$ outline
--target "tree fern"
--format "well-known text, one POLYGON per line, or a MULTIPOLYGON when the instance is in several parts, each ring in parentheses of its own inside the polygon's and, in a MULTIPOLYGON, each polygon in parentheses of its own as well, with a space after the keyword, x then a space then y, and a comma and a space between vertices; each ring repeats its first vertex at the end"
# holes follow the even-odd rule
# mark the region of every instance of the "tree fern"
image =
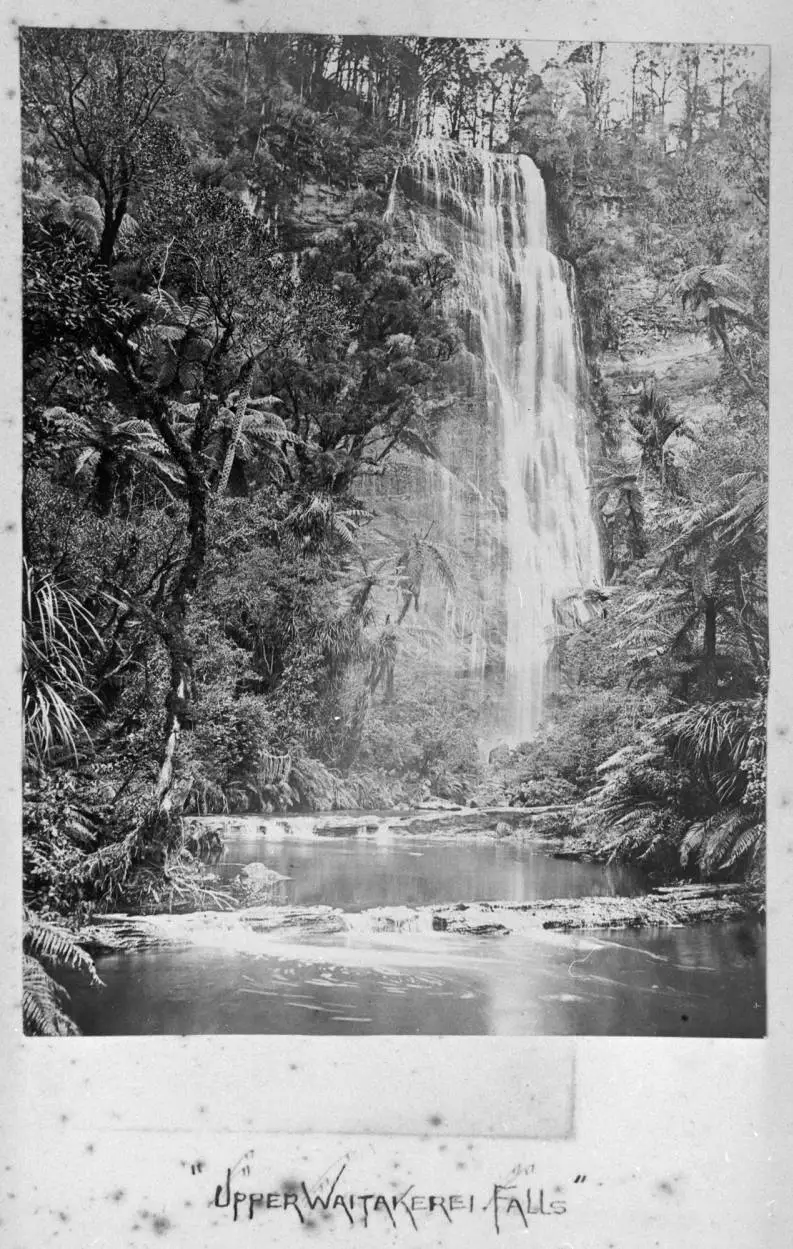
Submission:
POLYGON ((723 864, 724 869, 728 869, 747 858, 754 857, 763 841, 765 826, 761 823, 753 823, 743 829, 736 837, 729 855, 723 864))
POLYGON ((695 312, 703 312, 707 318, 728 313, 746 319, 751 317, 751 292, 746 282, 726 266, 711 266, 703 265, 688 270, 680 277, 675 290, 684 307, 690 307, 695 312))
POLYGON ((304 548, 335 542, 345 552, 358 555, 358 530, 361 522, 368 514, 365 509, 357 505, 348 503, 342 504, 328 494, 315 493, 292 509, 284 524, 298 535, 304 548))
POLYGON ((737 863, 748 855, 763 832, 763 826, 746 812, 738 809, 718 814, 706 823, 701 846, 698 855, 699 866, 704 875, 710 875, 717 871, 723 871, 737 863))
POLYGON ((752 727, 753 706, 744 699, 711 703, 697 704, 680 713, 668 717, 663 723, 676 734, 680 750, 688 752, 698 766, 711 770, 718 770, 720 760, 725 754, 737 772, 748 751, 752 727))
POLYGON ((73 476, 92 479, 92 496, 99 511, 108 513, 120 481, 135 467, 145 470, 163 486, 170 497, 175 495, 174 487, 182 487, 183 473, 173 461, 167 446, 148 422, 132 417, 123 417, 112 405, 106 404, 88 415, 69 412, 61 407, 48 409, 43 415, 57 422, 74 457, 73 476))
POLYGON ((77 942, 74 937, 67 929, 43 920, 29 911, 26 916, 23 934, 23 948, 25 952, 40 961, 45 961, 57 966, 67 966, 84 973, 93 985, 100 986, 102 983, 97 974, 93 960, 77 942))
POLYGON ((676 292, 684 307, 689 307, 707 326, 711 339, 720 343, 733 369, 750 391, 757 394, 757 385, 737 360, 729 334, 729 325, 736 321, 757 329, 752 312, 751 292, 746 282, 727 267, 720 266, 698 266, 685 272, 677 283, 676 292))
POLYGON ((259 457, 271 476, 278 483, 283 482, 286 472, 286 448, 301 441, 287 426, 284 421, 272 408, 281 401, 276 396, 246 397, 237 390, 228 395, 227 402, 220 409, 215 431, 207 446, 207 453, 223 461, 215 491, 220 496, 226 488, 235 459, 243 463, 249 463, 259 457))
POLYGON ((79 1029, 63 1008, 63 1004, 68 998, 67 992, 45 970, 40 962, 26 953, 23 957, 23 1025, 26 1035, 55 1036, 69 1036, 79 1035, 79 1029))
POLYGON ((680 861, 682 866, 686 867, 692 855, 697 856, 701 850, 706 834, 706 823, 701 821, 690 826, 682 841, 680 848, 680 861))
POLYGON ((79 1035, 79 1030, 64 1009, 69 994, 46 970, 45 963, 53 968, 66 967, 79 971, 96 987, 102 986, 93 961, 67 929, 43 920, 37 915, 26 911, 23 928, 23 1027, 28 1035, 58 1036, 79 1035))
POLYGON ((456 580, 450 564, 439 548, 424 537, 415 535, 399 555, 396 563, 397 583, 403 600, 398 622, 401 623, 412 604, 418 612, 421 590, 429 572, 439 583, 451 593, 456 591, 456 580))
POLYGON ((721 548, 733 547, 752 530, 764 541, 767 520, 768 490, 766 473, 755 471, 733 475, 720 483, 715 495, 690 511, 683 524, 681 531, 665 549, 663 567, 669 567, 683 556, 697 552, 707 544, 717 542, 721 548))

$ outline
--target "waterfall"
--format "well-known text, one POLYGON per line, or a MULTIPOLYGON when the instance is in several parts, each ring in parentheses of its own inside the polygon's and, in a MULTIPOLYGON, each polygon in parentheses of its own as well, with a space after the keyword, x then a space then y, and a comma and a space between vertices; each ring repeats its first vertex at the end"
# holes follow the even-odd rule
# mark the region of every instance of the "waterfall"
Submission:
MULTIPOLYGON (((501 584, 481 605, 483 612, 503 612, 504 704, 496 730, 499 738, 517 743, 534 735, 542 716, 550 643, 559 609, 580 602, 583 590, 600 577, 600 557, 588 486, 586 431, 580 391, 581 364, 580 337, 571 294, 560 262, 548 249, 545 190, 539 171, 529 157, 497 154, 428 139, 419 143, 400 173, 400 185, 410 209, 417 240, 426 250, 447 252, 454 260, 457 284, 449 297, 449 310, 465 331, 468 349, 480 361, 489 440, 495 449, 493 470, 478 481, 481 502, 474 506, 473 528, 491 529, 494 502, 500 516, 498 549, 479 550, 479 557, 498 567, 501 584)), ((459 533, 460 517, 447 517, 446 533, 459 533)), ((393 191, 388 210, 394 214, 393 191)))

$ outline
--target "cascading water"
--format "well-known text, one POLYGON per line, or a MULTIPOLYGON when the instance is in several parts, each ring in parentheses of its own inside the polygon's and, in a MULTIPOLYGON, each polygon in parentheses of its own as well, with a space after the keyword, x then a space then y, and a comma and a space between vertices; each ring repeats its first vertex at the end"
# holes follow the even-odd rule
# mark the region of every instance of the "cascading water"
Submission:
MULTIPOLYGON (((421 142, 399 174, 420 244, 431 251, 446 251, 454 260, 457 285, 450 298, 450 310, 465 328, 469 350, 482 361, 490 438, 497 446, 496 469, 474 523, 492 527, 493 500, 499 508, 503 571, 501 593, 505 617, 505 708, 496 735, 514 743, 531 738, 542 716, 550 639, 559 607, 580 604, 582 591, 599 578, 600 558, 587 481, 586 442, 579 383, 581 365, 577 322, 560 262, 548 249, 545 190, 539 171, 528 157, 496 154, 433 140, 421 142)), ((459 531, 459 518, 448 517, 447 533, 459 531)), ((388 212, 394 214, 394 189, 388 212)))

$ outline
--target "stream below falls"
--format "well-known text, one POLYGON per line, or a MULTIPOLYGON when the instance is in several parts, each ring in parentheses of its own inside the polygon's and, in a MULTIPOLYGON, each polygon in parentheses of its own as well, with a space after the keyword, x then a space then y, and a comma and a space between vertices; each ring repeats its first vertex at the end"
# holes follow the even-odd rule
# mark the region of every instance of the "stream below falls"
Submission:
POLYGON ((765 1030, 764 926, 754 920, 594 932, 537 931, 484 936, 436 931, 404 921, 385 931, 366 914, 372 908, 406 908, 461 901, 510 901, 642 894, 648 883, 637 869, 558 859, 535 844, 479 832, 409 833, 375 825, 346 835, 317 836, 298 821, 280 820, 275 837, 264 834, 260 819, 235 821, 214 872, 228 881, 250 863, 261 863, 286 879, 274 879, 268 901, 278 905, 337 908, 346 914, 343 931, 293 927, 268 932, 219 928, 186 948, 168 947, 97 956, 97 969, 106 987, 99 992, 70 982, 72 1014, 84 1035, 181 1034, 287 1034, 336 1035, 395 1034, 762 1036, 765 1030))

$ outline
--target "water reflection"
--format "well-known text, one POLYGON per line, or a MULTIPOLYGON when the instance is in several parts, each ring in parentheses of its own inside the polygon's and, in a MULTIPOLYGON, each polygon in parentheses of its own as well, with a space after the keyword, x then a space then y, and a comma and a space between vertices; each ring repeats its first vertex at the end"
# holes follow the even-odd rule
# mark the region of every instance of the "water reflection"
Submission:
POLYGON ((451 842, 424 837, 399 835, 386 842, 354 838, 328 840, 268 842, 267 838, 255 832, 229 840, 223 859, 213 869, 225 880, 237 875, 245 863, 260 862, 290 879, 275 886, 274 901, 303 905, 325 904, 351 911, 386 905, 420 906, 467 900, 501 900, 517 902, 558 897, 578 897, 608 894, 634 896, 646 891, 646 878, 636 869, 557 859, 509 840, 461 838, 451 842))

